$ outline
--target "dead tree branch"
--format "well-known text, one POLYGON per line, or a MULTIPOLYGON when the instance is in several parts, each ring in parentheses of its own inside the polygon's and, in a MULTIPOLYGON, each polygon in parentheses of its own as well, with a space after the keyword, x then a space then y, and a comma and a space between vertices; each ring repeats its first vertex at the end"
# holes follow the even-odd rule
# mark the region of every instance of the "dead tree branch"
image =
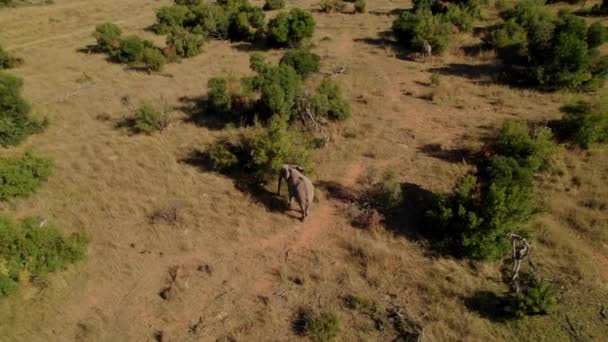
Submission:
MULTIPOLYGON (((519 235, 513 233, 509 233, 508 236, 511 240, 512 250, 512 259, 513 263, 511 284, 512 290, 516 293, 520 293, 519 273, 523 259, 528 256, 528 260, 530 261, 529 254, 531 246, 529 244, 526 239, 519 235)), ((530 262, 530 266, 534 265, 530 262)))

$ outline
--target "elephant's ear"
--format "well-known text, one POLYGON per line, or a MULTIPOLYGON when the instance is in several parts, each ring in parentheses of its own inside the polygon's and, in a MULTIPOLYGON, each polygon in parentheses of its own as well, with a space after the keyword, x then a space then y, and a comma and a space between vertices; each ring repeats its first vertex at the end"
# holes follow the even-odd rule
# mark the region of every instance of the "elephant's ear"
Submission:
POLYGON ((294 168, 299 171, 302 172, 304 172, 304 169, 303 168, 299 166, 295 166, 294 168))

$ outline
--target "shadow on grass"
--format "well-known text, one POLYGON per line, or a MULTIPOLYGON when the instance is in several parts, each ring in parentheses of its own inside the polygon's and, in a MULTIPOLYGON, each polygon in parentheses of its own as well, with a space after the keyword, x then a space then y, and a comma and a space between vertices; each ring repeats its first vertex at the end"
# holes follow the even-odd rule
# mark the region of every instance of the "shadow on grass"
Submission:
POLYGON ((503 83, 505 78, 501 77, 503 70, 503 66, 496 64, 480 64, 476 65, 456 63, 451 63, 446 66, 434 68, 432 68, 428 71, 438 73, 444 75, 457 76, 477 81, 479 83, 486 84, 503 83))
POLYGON ((459 163, 463 162, 468 163, 474 163, 477 159, 474 153, 470 150, 464 148, 448 149, 443 149, 440 144, 427 144, 418 149, 423 153, 428 156, 438 159, 446 161, 452 163, 459 163))
POLYGON ((504 322, 509 320, 510 316, 505 312, 504 308, 506 304, 506 299, 504 296, 500 296, 493 292, 489 291, 478 291, 470 297, 464 299, 465 306, 471 311, 475 312, 481 316, 494 322, 504 322))
POLYGON ((355 38, 354 40, 355 42, 367 44, 376 47, 389 48, 393 50, 396 55, 399 59, 411 61, 416 61, 411 57, 416 51, 406 48, 395 39, 391 31, 383 31, 378 34, 378 37, 355 38))
MULTIPOLYGON (((251 195, 255 203, 259 203, 263 205, 268 212, 278 212, 283 213, 287 211, 286 200, 282 197, 273 192, 267 190, 264 186, 260 185, 252 175, 247 173, 247 169, 241 172, 237 171, 220 173, 234 180, 234 187, 241 192, 251 195)), ((217 171, 213 170, 211 161, 208 153, 198 150, 194 150, 186 156, 178 161, 181 163, 186 164, 194 167, 203 172, 212 172, 217 173, 217 171)))
POLYGON ((208 99, 206 96, 196 97, 188 97, 184 96, 184 97, 179 98, 179 105, 173 109, 183 112, 189 117, 186 121, 194 124, 198 126, 205 127, 211 130, 220 130, 226 127, 226 125, 232 122, 231 120, 212 114, 209 108, 208 99))

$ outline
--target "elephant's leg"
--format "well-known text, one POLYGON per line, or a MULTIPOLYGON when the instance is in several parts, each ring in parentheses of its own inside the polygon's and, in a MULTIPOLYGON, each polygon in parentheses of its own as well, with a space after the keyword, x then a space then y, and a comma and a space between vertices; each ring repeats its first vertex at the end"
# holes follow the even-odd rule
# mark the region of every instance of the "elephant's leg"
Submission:
POLYGON ((288 198, 288 204, 287 202, 288 210, 292 210, 291 209, 293 198, 294 197, 290 195, 288 198))
POLYGON ((306 217, 306 210, 305 205, 302 201, 298 201, 299 203, 301 214, 302 214, 301 221, 304 221, 306 217))

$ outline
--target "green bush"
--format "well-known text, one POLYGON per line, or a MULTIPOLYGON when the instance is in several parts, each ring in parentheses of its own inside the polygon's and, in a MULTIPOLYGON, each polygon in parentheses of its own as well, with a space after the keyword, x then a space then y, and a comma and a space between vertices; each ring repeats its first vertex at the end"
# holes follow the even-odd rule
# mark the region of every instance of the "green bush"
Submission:
POLYGON ((325 116, 335 120, 345 120, 349 118, 351 114, 349 103, 342 96, 339 86, 334 82, 328 79, 324 79, 321 83, 316 92, 310 99, 312 109, 315 114, 325 116))
POLYGON ((119 39, 122 33, 122 31, 119 27, 112 23, 108 23, 97 24, 94 36, 97 41, 97 46, 100 50, 105 52, 109 52, 119 47, 119 39))
POLYGON ((208 108, 210 112, 217 116, 222 116, 225 120, 235 122, 241 122, 247 120, 253 105, 250 101, 250 95, 243 86, 241 81, 232 77, 227 78, 211 78, 208 82, 208 108))
POLYGON ((521 164, 535 172, 545 164, 547 156, 551 153, 555 146, 552 137, 552 131, 548 128, 540 128, 534 131, 531 136, 528 126, 525 122, 513 121, 508 121, 501 127, 496 144, 496 153, 500 155, 514 158, 521 164))
POLYGON ((88 237, 80 234, 73 234, 67 237, 62 234, 58 228, 52 225, 41 226, 33 219, 26 219, 19 226, 6 217, 0 217, 0 295, 6 296, 15 293, 18 288, 18 282, 20 274, 25 271, 32 277, 44 277, 49 273, 65 269, 68 264, 84 259, 88 237))
POLYGON ((175 29, 184 27, 191 14, 191 11, 189 7, 185 5, 175 5, 169 6, 162 7, 157 11, 156 16, 156 24, 153 26, 157 34, 167 34, 175 29))
POLYGON ((591 14, 599 16, 608 15, 608 0, 603 0, 601 4, 597 4, 592 7, 590 11, 591 14))
POLYGON ((558 308, 558 302, 555 294, 555 290, 551 284, 545 281, 537 281, 531 280, 529 284, 527 284, 519 294, 511 294, 508 298, 506 303, 505 310, 508 314, 516 318, 522 318, 533 315, 543 315, 552 314, 556 312, 558 308))
POLYGON ((268 37, 273 44, 284 45, 288 44, 292 45, 296 45, 301 43, 303 39, 312 37, 315 29, 315 21, 311 14, 300 9, 296 8, 286 12, 281 13, 269 21, 268 26, 268 37))
MULTIPOLYGON (((295 101, 301 95, 303 86, 301 78, 291 66, 286 65, 270 66, 260 63, 256 67, 255 63, 251 63, 253 68, 257 69, 258 75, 253 78, 251 82, 252 90, 260 94, 260 104, 268 114, 287 114, 295 101)), ((251 61, 255 62, 256 55, 253 55, 251 61)))
POLYGON ((306 168, 308 161, 308 150, 306 145, 298 141, 297 137, 289 131, 288 119, 288 115, 273 115, 270 119, 266 128, 262 129, 261 133, 256 136, 252 144, 253 148, 251 153, 252 159, 252 165, 256 178, 260 183, 264 183, 273 178, 282 165, 287 163, 292 164, 296 164, 306 168))
POLYGON ((297 50, 291 50, 287 51, 280 61, 280 65, 288 65, 292 67, 303 79, 307 77, 311 74, 319 71, 320 63, 320 56, 309 51, 305 49, 299 49, 297 50))
POLYGON ((312 315, 307 319, 305 327, 305 331, 306 335, 310 337, 313 341, 318 342, 328 342, 333 340, 337 337, 339 330, 339 321, 337 315, 331 312, 322 312, 317 315, 312 315))
POLYGON ((225 142, 217 142, 210 145, 207 151, 211 164, 212 169, 219 172, 228 172, 234 170, 240 164, 238 158, 231 150, 229 145, 225 142))
POLYGON ((0 146, 8 146, 17 145, 23 141, 27 136, 39 132, 45 128, 47 124, 46 120, 42 121, 38 121, 31 118, 29 114, 31 110, 30 105, 21 97, 21 91, 23 83, 20 79, 0 71, 0 146))
POLYGON ((495 259, 503 255, 510 249, 505 235, 510 232, 522 232, 524 224, 528 222, 534 211, 533 192, 534 194, 533 175, 543 164, 553 147, 550 130, 541 129, 531 133, 526 124, 507 122, 500 131, 494 147, 494 154, 481 161, 477 166, 477 176, 466 176, 459 181, 454 194, 447 196, 439 196, 435 206, 427 212, 438 235, 439 245, 458 255, 481 259, 495 259))
POLYGON ((329 13, 336 12, 340 13, 345 11, 346 7, 346 3, 342 0, 322 0, 320 4, 320 9, 322 12, 329 13))
POLYGON ((184 5, 190 7, 197 6, 203 3, 203 0, 174 0, 174 3, 177 5, 184 5))
POLYGON ((600 26, 595 25, 588 30, 584 20, 569 14, 555 16, 545 8, 543 1, 535 0, 526 0, 518 2, 513 8, 500 12, 505 22, 486 36, 484 41, 501 50, 507 49, 507 53, 498 53, 506 67, 512 80, 539 86, 548 90, 555 90, 565 88, 584 90, 594 90, 602 85, 608 73, 608 57, 602 56, 594 47, 603 39, 600 26), (525 41, 521 31, 525 31, 525 41))
POLYGON ((433 53, 440 54, 446 50, 448 46, 452 30, 450 21, 443 15, 433 15, 431 11, 427 9, 421 9, 414 14, 410 12, 403 12, 393 23, 392 29, 399 41, 407 47, 420 51, 425 40, 431 45, 433 53))
POLYGON ((14 65, 14 61, 13 57, 0 46, 0 70, 12 68, 14 65))
POLYGON ((594 48, 598 47, 608 40, 608 28, 603 27, 600 22, 595 22, 588 27, 587 36, 587 43, 590 48, 594 48))
POLYGON ((136 110, 134 119, 135 123, 135 129, 139 132, 147 134, 151 134, 155 132, 163 129, 168 124, 167 119, 165 114, 159 111, 149 104, 143 104, 136 110))
POLYGON ((139 37, 135 35, 131 35, 120 39, 118 48, 110 51, 111 56, 115 58, 118 62, 127 64, 131 64, 136 63, 141 61, 145 45, 144 40, 139 37))
POLYGON ((466 32, 471 32, 473 28, 473 23, 474 19, 472 14, 465 8, 456 4, 448 3, 447 6, 447 10, 445 15, 449 21, 461 31, 466 32))
POLYGON ((563 118, 553 123, 558 134, 563 138, 571 141, 581 147, 585 149, 589 148, 593 143, 603 143, 608 142, 608 103, 604 100, 603 102, 593 103, 581 101, 562 107, 562 111, 564 114, 563 118))
POLYGON ((10 198, 26 196, 32 194, 41 186, 42 182, 48 178, 52 173, 53 167, 53 163, 49 160, 36 157, 27 152, 23 157, 17 158, 14 157, 0 158, 0 200, 5 200, 10 198))
POLYGON ((229 36, 231 40, 242 40, 251 41, 261 37, 263 32, 265 21, 265 14, 261 8, 248 5, 246 6, 242 6, 230 15, 229 36))
POLYGON ((204 42, 204 38, 197 34, 192 33, 185 29, 181 28, 176 28, 171 30, 171 31, 167 37, 167 46, 174 48, 177 56, 186 58, 195 56, 201 53, 201 47, 204 42))
POLYGON ((356 13, 365 13, 367 5, 366 0, 356 0, 354 4, 354 9, 356 13))
POLYGON ((166 61, 165 57, 159 49, 146 47, 143 51, 142 56, 142 62, 146 68, 152 71, 161 71, 166 61))
POLYGON ((267 11, 274 10, 283 9, 285 6, 285 0, 266 0, 264 6, 263 5, 263 10, 267 11))
POLYGON ((215 4, 203 3, 195 7, 191 8, 191 17, 188 23, 188 28, 194 33, 199 34, 205 37, 209 37, 217 39, 226 39, 229 37, 230 15, 223 7, 215 4))
POLYGON ((494 48, 501 49, 514 46, 518 49, 523 48, 527 42, 527 31, 513 19, 510 19, 502 24, 496 29, 491 31, 485 36, 483 38, 484 43, 494 48))

